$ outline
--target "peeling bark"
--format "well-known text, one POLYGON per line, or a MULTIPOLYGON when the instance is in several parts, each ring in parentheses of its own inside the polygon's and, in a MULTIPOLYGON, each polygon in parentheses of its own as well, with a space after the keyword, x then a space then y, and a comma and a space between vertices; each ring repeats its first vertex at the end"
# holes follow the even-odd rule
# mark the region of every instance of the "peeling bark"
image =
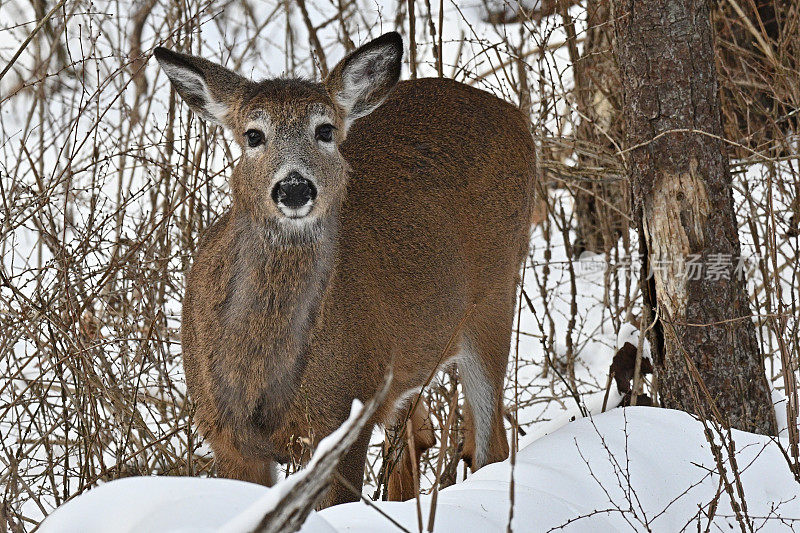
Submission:
POLYGON ((763 434, 776 434, 775 417, 744 282, 735 275, 735 265, 741 253, 734 210, 729 163, 722 137, 720 106, 708 2, 704 0, 614 0, 618 60, 625 92, 624 114, 629 146, 628 170, 631 181, 634 215, 639 220, 653 280, 643 279, 643 293, 654 296, 659 323, 650 333, 657 373, 657 392, 663 406, 700 414, 718 411, 732 427, 763 434), (712 398, 704 405, 697 405, 689 387, 699 387, 689 370, 691 361, 712 398), (730 262, 720 275, 711 273, 709 265, 718 264, 721 257, 730 262), (686 266, 695 259, 703 267, 698 276, 686 266))

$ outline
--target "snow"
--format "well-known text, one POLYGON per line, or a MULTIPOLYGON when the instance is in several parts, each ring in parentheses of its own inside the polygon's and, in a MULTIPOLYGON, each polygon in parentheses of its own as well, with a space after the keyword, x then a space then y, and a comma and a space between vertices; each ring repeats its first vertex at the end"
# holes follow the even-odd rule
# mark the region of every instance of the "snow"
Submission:
MULTIPOLYGON (((660 531, 706 528, 709 508, 721 489, 716 463, 701 423, 684 412, 644 407, 628 407, 577 420, 529 444, 516 455, 513 531, 611 531, 615 530, 660 531)), ((267 488, 243 482, 209 478, 138 477, 109 482, 65 504, 44 521, 40 532, 230 531, 249 531, 253 520, 285 487, 267 488)), ((800 520, 800 485, 794 479, 775 439, 734 430, 735 452, 749 518, 755 531, 786 531, 800 520)), ((506 531, 510 508, 510 462, 488 465, 462 482, 440 491, 434 531, 506 531)), ((335 506, 311 515, 301 531, 307 533, 398 531, 397 527, 364 502, 335 506)), ((416 502, 372 502, 375 506, 411 531, 417 531, 416 502)), ((739 529, 728 495, 721 490, 712 523, 714 530, 739 529)), ((423 524, 427 524, 431 496, 421 497, 423 524)), ((723 450, 728 480, 735 479, 723 450)), ((282 482, 290 485, 301 472, 282 482)))
POLYGON ((118 532, 163 529, 170 531, 215 531, 231 517, 243 513, 251 502, 263 495, 265 489, 259 485, 218 478, 208 479, 184 477, 132 477, 118 480, 98 486, 61 507, 46 519, 39 531, 65 532, 99 531, 118 532))

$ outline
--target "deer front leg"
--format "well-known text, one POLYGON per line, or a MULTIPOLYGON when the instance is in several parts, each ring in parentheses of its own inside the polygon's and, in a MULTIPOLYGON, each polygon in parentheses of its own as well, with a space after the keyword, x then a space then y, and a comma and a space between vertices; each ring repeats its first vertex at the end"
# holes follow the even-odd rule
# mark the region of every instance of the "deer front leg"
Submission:
POLYGON ((362 431, 358 438, 340 461, 333 477, 329 491, 317 507, 318 510, 343 503, 358 501, 362 491, 364 472, 371 433, 373 428, 373 424, 369 424, 362 431))
POLYGON ((223 478, 234 479, 270 486, 274 484, 273 462, 263 458, 246 456, 234 445, 233 438, 226 432, 219 432, 214 436, 210 438, 209 442, 213 450, 218 476, 223 478))

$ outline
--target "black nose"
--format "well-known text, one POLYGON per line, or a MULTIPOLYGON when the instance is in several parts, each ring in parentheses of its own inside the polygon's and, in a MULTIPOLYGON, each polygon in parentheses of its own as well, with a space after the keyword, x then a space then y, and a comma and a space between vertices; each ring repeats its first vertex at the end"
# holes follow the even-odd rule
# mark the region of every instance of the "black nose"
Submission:
POLYGON ((272 192, 272 199, 276 204, 280 204, 293 209, 300 208, 316 198, 317 194, 316 188, 311 181, 303 177, 297 172, 293 172, 288 176, 276 184, 272 192))

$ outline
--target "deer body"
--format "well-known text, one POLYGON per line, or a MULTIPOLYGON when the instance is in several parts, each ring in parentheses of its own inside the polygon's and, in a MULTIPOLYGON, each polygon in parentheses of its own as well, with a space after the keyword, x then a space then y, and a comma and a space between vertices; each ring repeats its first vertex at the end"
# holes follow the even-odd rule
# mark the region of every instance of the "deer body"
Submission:
MULTIPOLYGON (((220 474, 250 481, 269 483, 272 461, 286 462, 302 456, 298 436, 317 442, 346 420, 353 397, 368 401, 377 391, 391 366, 393 379, 386 399, 375 417, 375 423, 392 424, 403 414, 410 393, 423 387, 436 370, 456 361, 470 407, 465 452, 474 469, 505 458, 509 452, 503 427, 503 381, 507 363, 519 268, 527 250, 532 204, 535 158, 526 120, 517 109, 489 94, 443 78, 401 82, 393 89, 402 50, 392 33, 361 48, 339 64, 322 90, 306 82, 263 82, 261 92, 270 99, 257 106, 265 110, 274 132, 264 153, 243 157, 230 180, 234 198, 230 210, 206 233, 189 276, 184 300, 183 341, 187 386, 197 406, 196 423, 214 450, 220 474), (344 140, 337 144, 339 165, 325 161, 332 149, 318 139, 316 148, 308 144, 303 133, 321 108, 344 140), (387 84, 368 89, 365 118, 347 116, 349 101, 361 80, 387 84), (247 157, 273 160, 264 176, 254 175, 247 157), (311 206, 309 215, 281 217, 284 211, 293 215, 311 206)), ((361 487, 369 433, 362 435, 339 466, 339 472, 356 488, 361 487)), ((239 101, 217 96, 228 111, 218 120, 235 131, 248 127, 228 117, 253 113, 239 101)), ((336 481, 325 504, 357 499, 336 481)), ((177 64, 189 56, 158 57, 177 64)), ((166 68, 181 93, 180 76, 166 68)), ((194 106, 206 111, 215 109, 202 103, 194 106)))

